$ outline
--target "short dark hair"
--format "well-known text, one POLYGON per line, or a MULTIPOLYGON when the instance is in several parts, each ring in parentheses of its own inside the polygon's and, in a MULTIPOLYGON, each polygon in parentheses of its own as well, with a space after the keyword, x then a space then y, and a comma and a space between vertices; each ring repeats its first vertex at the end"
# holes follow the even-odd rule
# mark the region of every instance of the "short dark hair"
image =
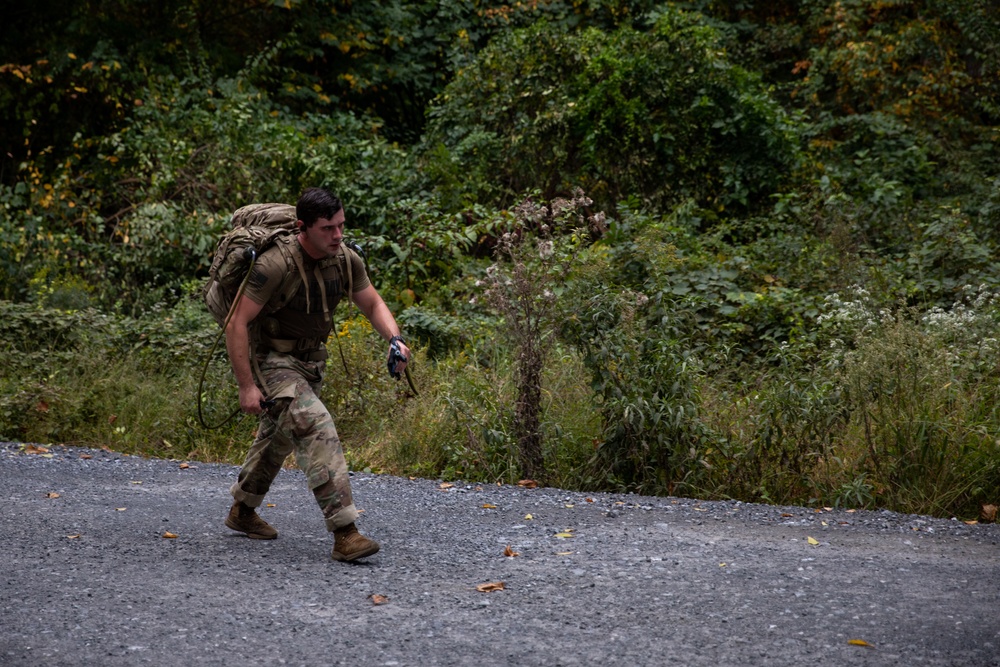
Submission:
POLYGON ((320 219, 330 219, 343 208, 341 200, 324 188, 310 187, 303 192, 296 205, 296 213, 297 219, 301 220, 307 228, 311 227, 320 219))

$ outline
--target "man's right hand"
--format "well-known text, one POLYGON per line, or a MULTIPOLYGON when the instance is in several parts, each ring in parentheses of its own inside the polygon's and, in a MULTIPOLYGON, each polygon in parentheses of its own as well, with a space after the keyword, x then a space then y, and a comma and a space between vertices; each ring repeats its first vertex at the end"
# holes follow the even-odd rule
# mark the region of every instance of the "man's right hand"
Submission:
POLYGON ((256 385, 250 385, 249 387, 241 388, 239 394, 241 408, 243 412, 251 414, 260 414, 264 411, 261 404, 265 399, 265 397, 256 385))

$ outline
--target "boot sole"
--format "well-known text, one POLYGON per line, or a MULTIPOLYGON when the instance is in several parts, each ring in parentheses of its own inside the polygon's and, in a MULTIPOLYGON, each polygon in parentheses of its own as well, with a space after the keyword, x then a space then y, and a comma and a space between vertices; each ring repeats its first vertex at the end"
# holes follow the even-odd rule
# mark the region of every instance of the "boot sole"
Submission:
POLYGON ((345 555, 335 551, 332 552, 331 556, 333 560, 341 562, 352 562, 355 560, 373 555, 380 550, 380 545, 374 545, 373 547, 350 555, 345 555))
POLYGON ((226 526, 235 531, 244 533, 248 537, 252 539, 267 540, 277 539, 277 535, 276 531, 273 535, 265 535, 265 534, 249 532, 235 524, 228 516, 225 522, 226 526))

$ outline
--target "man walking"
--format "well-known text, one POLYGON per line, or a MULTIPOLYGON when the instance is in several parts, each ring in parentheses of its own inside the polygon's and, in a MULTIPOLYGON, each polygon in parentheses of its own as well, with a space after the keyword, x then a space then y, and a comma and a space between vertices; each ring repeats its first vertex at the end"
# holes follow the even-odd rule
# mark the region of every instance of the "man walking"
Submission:
POLYGON ((298 235, 284 238, 261 254, 255 263, 242 299, 236 305, 226 332, 226 347, 239 387, 241 410, 260 415, 259 429, 231 492, 235 499, 225 523, 230 528, 256 539, 276 539, 277 531, 255 513, 287 456, 293 451, 334 538, 333 560, 352 561, 377 553, 380 544, 360 534, 354 524, 359 515, 353 503, 347 466, 333 419, 319 397, 326 356, 325 342, 332 328, 332 314, 341 298, 348 293, 378 333, 403 354, 395 370, 402 373, 410 354, 392 314, 369 280, 362 259, 342 244, 345 216, 340 200, 324 188, 308 188, 296 204, 298 235))

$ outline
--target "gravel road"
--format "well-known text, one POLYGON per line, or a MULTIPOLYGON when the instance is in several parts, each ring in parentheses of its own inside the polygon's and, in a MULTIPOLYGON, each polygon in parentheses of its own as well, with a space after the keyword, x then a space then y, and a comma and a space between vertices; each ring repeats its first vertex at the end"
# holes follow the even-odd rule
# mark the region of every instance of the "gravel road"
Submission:
POLYGON ((1000 666, 1000 527, 883 512, 828 510, 461 483, 444 489, 440 481, 354 474, 353 485, 363 531, 383 543, 381 553, 355 565, 330 561, 331 540, 298 470, 280 474, 261 514, 281 533, 276 541, 250 540, 223 527, 236 467, 133 457, 98 450, 52 447, 48 453, 26 453, 19 444, 0 443, 0 583, 0 664, 5 665, 571 665, 865 665, 1000 666), (479 592, 477 585, 503 581, 503 591, 479 592))

